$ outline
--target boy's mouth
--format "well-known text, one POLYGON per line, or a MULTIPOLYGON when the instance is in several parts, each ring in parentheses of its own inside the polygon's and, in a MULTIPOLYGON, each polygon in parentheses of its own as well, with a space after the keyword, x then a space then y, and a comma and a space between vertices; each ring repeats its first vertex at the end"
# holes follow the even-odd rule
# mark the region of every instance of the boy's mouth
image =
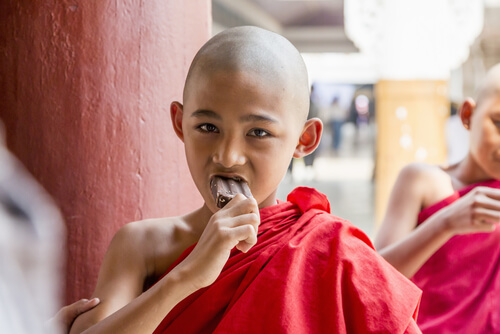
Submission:
POLYGON ((234 180, 236 182, 246 182, 242 177, 238 176, 234 175, 236 176, 217 175, 213 175, 211 178, 210 182, 212 183, 213 181, 213 179, 218 178, 216 177, 226 180, 234 180))
POLYGON ((211 178, 210 185, 211 191, 217 207, 222 208, 230 201, 239 193, 242 194, 248 198, 252 197, 250 190, 246 181, 244 181, 241 177, 235 176, 228 177, 215 175, 211 178))

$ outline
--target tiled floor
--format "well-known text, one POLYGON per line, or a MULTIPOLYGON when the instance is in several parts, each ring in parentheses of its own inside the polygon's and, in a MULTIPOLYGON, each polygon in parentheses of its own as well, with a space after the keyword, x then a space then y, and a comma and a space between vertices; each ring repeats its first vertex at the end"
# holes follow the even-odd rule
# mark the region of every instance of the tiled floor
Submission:
POLYGON ((327 195, 331 205, 332 213, 348 220, 363 230, 370 238, 374 238, 374 186, 372 178, 374 163, 374 148, 375 128, 371 126, 361 127, 356 134, 353 124, 345 124, 342 130, 342 143, 338 154, 333 154, 329 148, 330 134, 326 132, 312 168, 306 168, 302 160, 294 160, 293 175, 288 174, 282 182, 278 190, 278 198, 285 200, 288 193, 297 186, 306 186, 313 187, 327 195))

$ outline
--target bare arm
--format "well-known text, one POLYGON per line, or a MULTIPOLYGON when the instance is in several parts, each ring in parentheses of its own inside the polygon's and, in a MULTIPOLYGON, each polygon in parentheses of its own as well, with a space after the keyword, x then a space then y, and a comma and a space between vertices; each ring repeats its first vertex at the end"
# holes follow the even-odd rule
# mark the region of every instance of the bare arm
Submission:
POLYGON ((383 257, 405 276, 409 278, 413 276, 422 266, 453 234, 444 227, 444 221, 439 216, 439 212, 430 218, 426 223, 419 226, 411 232, 405 235, 399 240, 391 244, 385 246, 378 250, 379 254, 383 257))
POLYGON ((70 333, 136 333, 152 333, 172 308, 191 293, 212 283, 217 278, 235 246, 245 252, 257 242, 257 230, 259 223, 258 206, 254 199, 247 199, 242 195, 238 195, 228 205, 213 215, 195 247, 188 257, 147 291, 142 293, 144 279, 147 275, 147 269, 144 265, 145 261, 142 257, 147 243, 136 242, 138 231, 124 229, 119 231, 112 242, 103 263, 94 295, 102 301, 98 306, 77 318, 70 333))
POLYGON ((423 224, 416 228, 418 214, 424 201, 426 180, 423 172, 416 166, 407 166, 400 173, 393 188, 390 198, 387 211, 374 243, 379 253, 400 272, 407 277, 411 277, 428 259, 438 249, 451 237, 443 228, 440 219, 428 224, 423 224))
POLYGON ((181 283, 182 273, 173 273, 161 281, 147 292, 142 293, 144 281, 148 271, 146 266, 143 236, 137 225, 124 226, 114 237, 106 254, 102 264, 96 288, 93 295, 102 301, 93 309, 78 317, 71 328, 70 334, 80 333, 86 330, 91 333, 108 333, 112 332, 129 333, 154 332, 154 324, 160 322, 154 316, 160 312, 148 312, 148 306, 154 305, 167 313, 180 300, 190 293, 181 283), (136 319, 143 323, 140 330, 135 328, 136 319))
POLYGON ((431 256, 454 235, 461 234, 483 232, 491 232, 500 218, 500 191, 496 189, 480 187, 474 189, 467 195, 429 217, 424 223, 416 227, 417 219, 420 207, 423 202, 425 190, 424 186, 429 184, 417 169, 405 168, 399 176, 393 189, 384 221, 375 241, 375 246, 380 254, 399 271, 407 277, 412 277, 431 256))
POLYGON ((186 282, 190 279, 188 273, 181 273, 173 271, 166 276, 156 285, 133 300, 122 308, 91 327, 84 331, 84 333, 152 333, 172 308, 178 303, 194 291, 190 287, 186 282))

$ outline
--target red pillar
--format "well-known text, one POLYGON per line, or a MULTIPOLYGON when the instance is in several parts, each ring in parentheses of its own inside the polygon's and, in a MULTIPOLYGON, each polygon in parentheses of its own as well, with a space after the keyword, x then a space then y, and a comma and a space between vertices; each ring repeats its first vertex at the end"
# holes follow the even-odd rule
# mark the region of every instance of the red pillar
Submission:
POLYGON ((125 223, 146 218, 181 214, 201 204, 201 199, 189 175, 182 144, 175 136, 170 124, 169 107, 171 100, 181 100, 183 83, 191 60, 198 49, 209 37, 211 21, 210 0, 185 1, 171 0, 127 1, 84 1, 80 0, 18 1, 11 0, 0 3, 0 117, 6 125, 8 145, 55 199, 62 211, 67 227, 66 303, 90 295, 95 285, 99 267, 112 236, 125 223))

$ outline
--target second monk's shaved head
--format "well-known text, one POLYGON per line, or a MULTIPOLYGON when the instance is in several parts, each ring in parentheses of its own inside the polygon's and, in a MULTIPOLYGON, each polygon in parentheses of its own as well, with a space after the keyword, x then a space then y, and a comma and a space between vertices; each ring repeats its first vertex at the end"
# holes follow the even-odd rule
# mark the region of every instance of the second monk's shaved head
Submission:
POLYGON ((220 71, 237 72, 249 72, 258 76, 275 86, 282 86, 288 98, 293 99, 299 113, 297 116, 306 119, 309 105, 309 86, 307 72, 303 59, 297 49, 285 38, 275 33, 256 27, 247 26, 228 29, 218 34, 208 41, 197 53, 192 63, 188 73, 184 90, 184 101, 189 95, 191 81, 196 80, 197 75, 208 76, 220 71))
POLYGON ((492 96, 500 96, 500 64, 497 64, 491 68, 487 73, 485 79, 479 88, 477 94, 476 101, 479 106, 482 102, 486 99, 492 96))

